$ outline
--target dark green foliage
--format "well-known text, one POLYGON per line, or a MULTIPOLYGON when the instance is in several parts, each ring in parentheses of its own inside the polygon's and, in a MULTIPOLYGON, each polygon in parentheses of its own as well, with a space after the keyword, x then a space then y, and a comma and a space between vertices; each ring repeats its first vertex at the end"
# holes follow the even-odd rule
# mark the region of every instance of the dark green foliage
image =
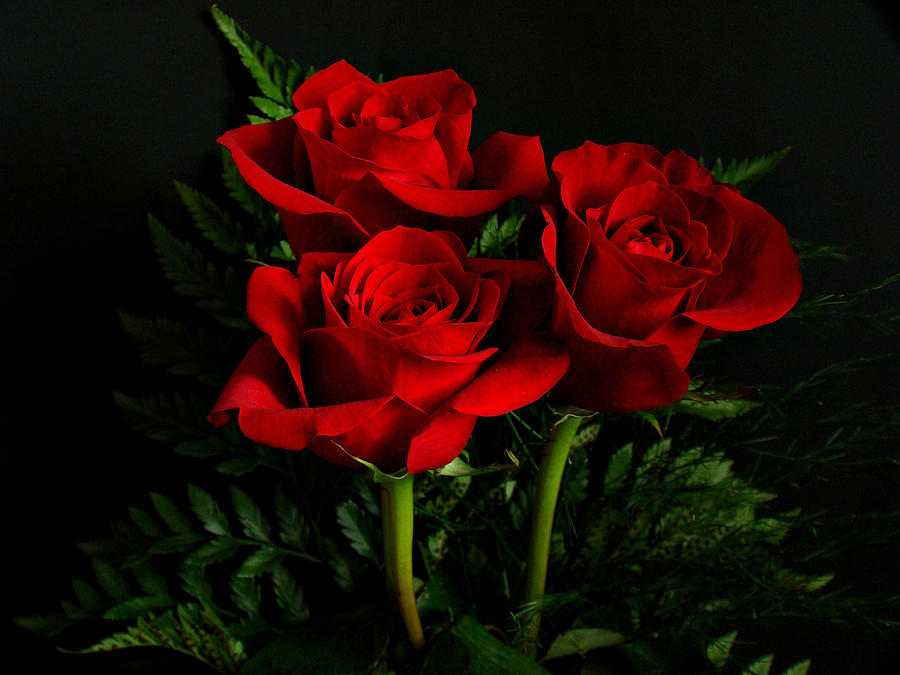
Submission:
MULTIPOLYGON (((738 161, 733 159, 726 164, 719 157, 708 167, 718 181, 731 184, 743 192, 747 190, 761 178, 770 172, 785 159, 791 150, 790 145, 763 155, 738 161)), ((702 157, 699 163, 703 164, 702 157)))
POLYGON ((312 68, 305 72, 294 60, 286 60, 276 54, 269 48, 247 34, 233 19, 213 5, 211 10, 212 16, 226 40, 237 50, 242 62, 256 82, 261 92, 269 101, 258 105, 259 110, 274 120, 280 118, 269 113, 287 112, 280 117, 290 115, 291 96, 299 84, 313 73, 312 68), (279 108, 274 108, 272 104, 278 104, 279 108))

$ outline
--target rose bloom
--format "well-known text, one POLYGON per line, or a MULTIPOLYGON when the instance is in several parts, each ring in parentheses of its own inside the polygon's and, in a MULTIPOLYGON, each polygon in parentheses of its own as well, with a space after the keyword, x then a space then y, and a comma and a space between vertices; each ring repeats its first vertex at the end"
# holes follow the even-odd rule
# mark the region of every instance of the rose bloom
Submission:
POLYGON ((547 171, 539 138, 497 133, 487 139, 471 154, 467 150, 475 101, 473 89, 450 70, 423 75, 404 77, 378 84, 342 60, 308 78, 292 95, 297 112, 293 117, 269 123, 244 126, 223 135, 218 141, 229 149, 243 178, 278 210, 290 244, 297 255, 309 250, 355 250, 374 234, 404 222, 429 230, 440 229, 456 232, 467 246, 472 242, 485 215, 516 196, 538 197, 547 182, 547 171))
POLYGON ((605 412, 632 412, 668 404, 678 399, 690 386, 686 369, 701 338, 750 329, 780 318, 795 304, 801 289, 798 261, 782 225, 767 211, 742 196, 734 187, 717 183, 710 172, 677 149, 664 156, 651 146, 629 143, 605 146, 587 142, 582 147, 559 154, 551 164, 555 180, 538 221, 544 257, 556 278, 556 286, 551 319, 553 333, 563 339, 571 353, 571 368, 554 392, 573 405, 605 412))
POLYGON ((465 446, 478 416, 500 415, 532 402, 550 390, 568 368, 568 355, 557 339, 531 331, 547 313, 553 280, 539 261, 506 261, 468 258, 460 240, 452 234, 399 227, 376 235, 357 253, 316 252, 302 255, 297 276, 278 266, 255 269, 248 284, 247 309, 250 319, 263 333, 234 372, 208 419, 218 427, 236 417, 243 433, 252 440, 290 450, 307 448, 335 464, 359 468, 358 457, 389 473, 406 469, 410 474, 440 467, 452 461, 465 446))

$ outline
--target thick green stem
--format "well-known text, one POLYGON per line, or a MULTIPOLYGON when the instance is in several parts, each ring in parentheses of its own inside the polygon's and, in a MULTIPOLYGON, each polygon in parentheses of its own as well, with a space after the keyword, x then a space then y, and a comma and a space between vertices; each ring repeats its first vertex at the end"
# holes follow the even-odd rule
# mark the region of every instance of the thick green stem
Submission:
POLYGON ((564 418, 553 430, 545 446, 538 473, 532 509, 531 536, 526 570, 525 603, 532 609, 525 622, 526 651, 531 658, 537 657, 540 616, 540 606, 545 590, 552 529, 557 501, 562 477, 573 439, 582 421, 580 417, 569 416, 564 418))
POLYGON ((384 483, 387 492, 386 499, 389 508, 382 511, 384 536, 386 540, 386 575, 393 588, 394 595, 411 643, 417 649, 421 649, 425 643, 423 630, 417 608, 413 584, 412 566, 413 522, 413 476, 409 475, 399 480, 389 479, 384 483))

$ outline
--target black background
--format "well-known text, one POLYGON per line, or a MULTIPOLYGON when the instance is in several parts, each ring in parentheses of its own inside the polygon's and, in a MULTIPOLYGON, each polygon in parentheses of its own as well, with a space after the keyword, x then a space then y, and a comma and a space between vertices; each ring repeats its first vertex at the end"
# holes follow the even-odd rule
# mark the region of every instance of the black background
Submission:
MULTIPOLYGON (((183 462, 126 427, 112 402, 111 391, 152 392, 166 379, 140 365, 118 326, 117 310, 148 316, 164 312, 172 297, 156 263, 145 223, 149 211, 168 224, 184 219, 171 179, 203 188, 217 185, 217 136, 243 122, 253 88, 232 50, 216 32, 204 2, 157 1, 2 3, 2 219, 5 321, 2 477, 4 559, 10 564, 1 591, 12 616, 54 610, 73 576, 91 574, 71 544, 102 535, 128 504, 144 503, 148 491, 184 485, 183 462)), ((496 130, 541 136, 547 159, 588 139, 601 143, 636 141, 707 157, 743 158, 792 144, 790 158, 750 192, 799 239, 848 246, 851 263, 821 263, 803 275, 807 294, 861 289, 899 270, 897 229, 900 224, 900 51, 897 22, 881 4, 858 2, 708 2, 551 4, 538 2, 330 3, 224 0, 219 6, 275 52, 321 68, 343 57, 363 71, 391 77, 454 68, 477 93, 472 147, 496 130)), ((751 383, 787 383, 832 361, 891 349, 894 339, 850 326, 824 333, 788 322, 735 340, 729 374, 751 383)), ((786 623, 767 636, 767 646, 789 657, 813 656, 813 673, 877 673, 899 658, 889 641, 850 629, 786 623)), ((810 508, 898 509, 897 475, 865 475, 809 490, 810 508)), ((864 591, 896 590, 897 548, 861 551, 841 569, 864 591)), ((847 401, 863 396, 898 401, 897 368, 866 373, 851 381, 847 401)), ((57 661, 48 647, 9 626, 3 629, 36 672, 43 663, 74 670, 71 660, 57 661)))

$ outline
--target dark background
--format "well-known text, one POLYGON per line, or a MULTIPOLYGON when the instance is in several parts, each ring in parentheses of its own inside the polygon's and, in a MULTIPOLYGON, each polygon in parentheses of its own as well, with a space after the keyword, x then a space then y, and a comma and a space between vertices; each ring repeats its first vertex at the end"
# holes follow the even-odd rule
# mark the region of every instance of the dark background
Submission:
MULTIPOLYGON (((69 580, 91 574, 71 544, 103 535, 129 504, 144 503, 148 492, 185 484, 184 463, 126 427, 112 402, 111 392, 148 393, 166 380, 138 363, 118 324, 117 310, 149 317, 164 312, 172 297, 155 261, 145 219, 150 211, 168 225, 184 219, 171 179, 202 188, 217 186, 217 136, 244 121, 253 89, 234 52, 215 31, 205 3, 191 1, 2 3, 2 246, 5 331, 2 475, 5 616, 52 611, 70 593, 69 580)), ((535 2, 331 3, 222 0, 220 8, 278 53, 321 68, 343 57, 362 71, 392 77, 453 68, 476 89, 472 147, 496 130, 541 136, 547 159, 588 139, 601 143, 636 141, 707 157, 744 158, 792 144, 791 156, 749 194, 784 222, 792 236, 818 243, 847 245, 851 263, 822 263, 804 273, 807 293, 858 290, 900 270, 897 229, 900 224, 900 46, 897 20, 878 2, 708 2, 551 4, 535 2)), ((834 361, 893 349, 895 339, 851 326, 824 333, 786 321, 760 334, 734 340, 734 361, 722 368, 749 383, 786 383, 834 361)), ((767 636, 765 646, 789 657, 813 656, 813 673, 879 673, 900 656, 890 641, 852 629, 787 623, 767 636)), ((895 474, 858 476, 809 491, 810 506, 883 511, 900 508, 895 474)), ((896 590, 897 546, 860 551, 840 569, 864 591, 896 590)), ((849 384, 848 403, 863 396, 900 402, 896 368, 865 372, 849 384)), ((36 673, 42 663, 73 670, 74 664, 8 624, 2 629, 36 673)))

